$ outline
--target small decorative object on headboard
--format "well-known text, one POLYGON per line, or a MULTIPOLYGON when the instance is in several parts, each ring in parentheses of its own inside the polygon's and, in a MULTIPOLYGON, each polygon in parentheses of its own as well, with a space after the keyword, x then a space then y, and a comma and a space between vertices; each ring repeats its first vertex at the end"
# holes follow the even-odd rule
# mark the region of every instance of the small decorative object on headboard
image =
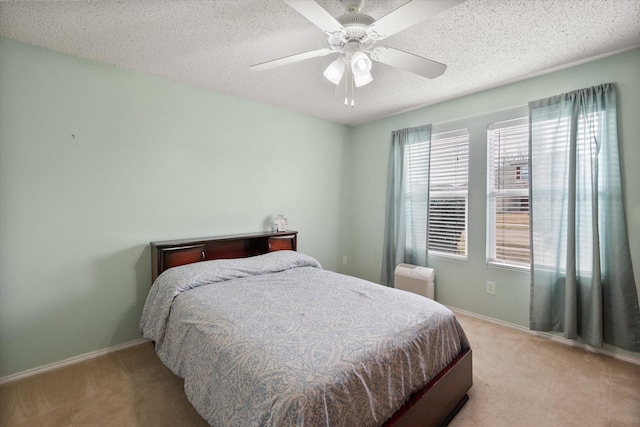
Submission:
POLYGON ((281 232, 285 231, 288 224, 287 218, 282 214, 276 214, 274 220, 274 231, 281 232))

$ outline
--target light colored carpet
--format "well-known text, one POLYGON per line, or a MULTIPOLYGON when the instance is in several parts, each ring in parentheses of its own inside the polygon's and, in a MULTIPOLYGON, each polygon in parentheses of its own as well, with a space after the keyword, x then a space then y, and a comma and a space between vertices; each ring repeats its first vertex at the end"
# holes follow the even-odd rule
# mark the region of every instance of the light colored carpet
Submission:
POLYGON ((469 393, 470 399, 450 425, 451 427, 474 426, 508 427, 519 426, 549 426, 640 427, 640 365, 629 363, 567 345, 473 317, 456 314, 468 335, 473 349, 474 384, 469 393))
MULTIPOLYGON (((450 425, 454 427, 473 426, 487 427, 514 426, 640 426, 640 366, 588 352, 467 315, 457 314, 473 347, 474 385, 469 393, 470 399, 450 425)), ((185 398, 182 381, 165 368, 155 355, 152 344, 145 344, 0 386, 0 426, 203 426, 207 425, 185 398)))

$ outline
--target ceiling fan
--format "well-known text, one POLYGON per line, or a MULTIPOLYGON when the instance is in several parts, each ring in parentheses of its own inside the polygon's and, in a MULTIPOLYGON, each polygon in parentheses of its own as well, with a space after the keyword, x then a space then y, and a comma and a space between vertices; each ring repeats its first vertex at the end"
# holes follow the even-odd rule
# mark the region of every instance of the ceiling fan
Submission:
POLYGON ((340 0, 347 13, 335 18, 314 0, 283 0, 290 6, 327 34, 328 38, 328 47, 301 53, 253 65, 249 68, 259 71, 331 54, 341 55, 327 67, 323 74, 331 83, 338 85, 344 81, 345 93, 345 105, 349 105, 349 95, 351 94, 351 106, 354 106, 353 93, 354 87, 361 87, 373 81, 371 73, 372 61, 383 63, 432 79, 442 75, 446 69, 446 65, 423 57, 386 46, 376 46, 377 42, 414 25, 438 13, 464 2, 464 0, 412 0, 377 20, 368 15, 360 13, 364 0, 340 0))

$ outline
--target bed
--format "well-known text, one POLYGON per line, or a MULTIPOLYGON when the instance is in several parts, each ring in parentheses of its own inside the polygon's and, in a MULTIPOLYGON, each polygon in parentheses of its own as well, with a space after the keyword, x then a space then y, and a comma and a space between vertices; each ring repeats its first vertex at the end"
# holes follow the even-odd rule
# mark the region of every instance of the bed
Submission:
POLYGON ((183 380, 186 396, 196 409, 212 426, 281 426, 286 425, 431 426, 446 425, 468 399, 467 392, 472 385, 471 350, 467 339, 455 316, 443 306, 424 297, 325 270, 310 256, 297 252, 297 232, 287 231, 168 241, 151 243, 153 284, 146 301, 141 320, 142 336, 153 341, 160 360, 183 380))

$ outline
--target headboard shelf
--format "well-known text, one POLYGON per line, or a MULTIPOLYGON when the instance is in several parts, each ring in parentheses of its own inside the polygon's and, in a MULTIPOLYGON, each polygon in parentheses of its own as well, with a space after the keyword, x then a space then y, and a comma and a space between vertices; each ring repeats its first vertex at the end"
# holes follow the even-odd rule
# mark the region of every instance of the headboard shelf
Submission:
POLYGON ((297 250, 297 231, 286 231, 282 232, 262 232, 209 237, 173 240, 151 242, 152 272, 152 282, 165 270, 172 267, 197 262, 216 259, 242 258, 259 255, 278 250, 297 250))

